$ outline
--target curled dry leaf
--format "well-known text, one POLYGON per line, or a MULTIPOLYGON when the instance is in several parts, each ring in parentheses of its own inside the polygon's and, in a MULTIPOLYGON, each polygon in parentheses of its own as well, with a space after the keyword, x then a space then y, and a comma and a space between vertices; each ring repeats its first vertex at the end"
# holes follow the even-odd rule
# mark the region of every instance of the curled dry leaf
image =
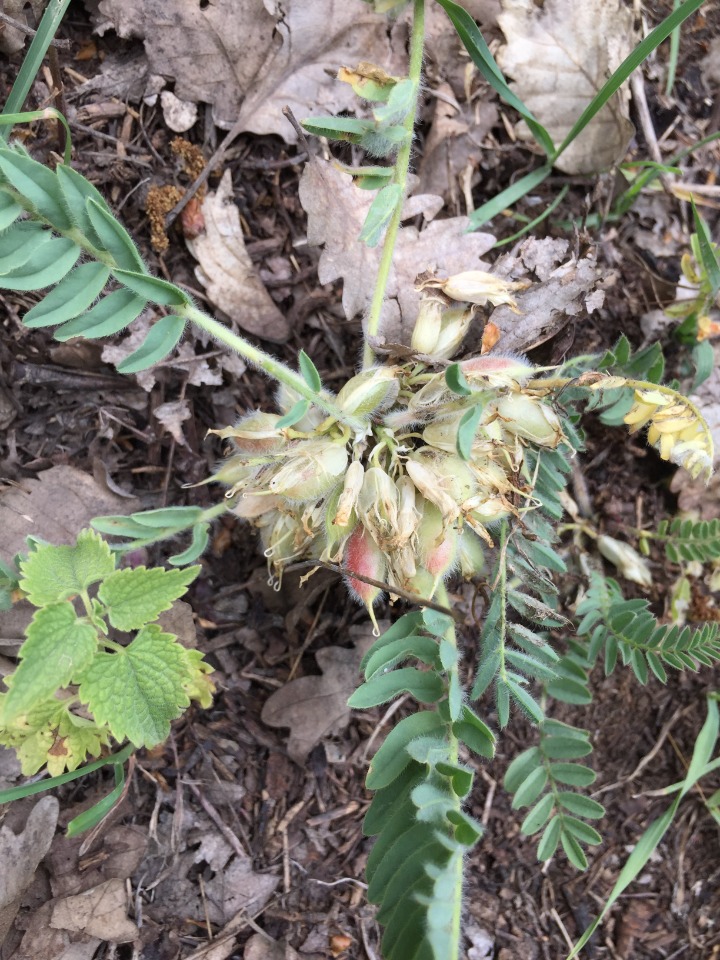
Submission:
POLYGON ((130 942, 138 936, 138 927, 127 916, 127 896, 124 879, 116 878, 107 881, 82 893, 59 900, 53 906, 50 924, 51 928, 84 934, 105 941, 120 943, 130 942))
POLYGON ((195 273, 206 289, 209 299, 241 328, 264 339, 280 342, 286 340, 290 332, 289 324, 273 302, 259 278, 245 248, 239 212, 233 201, 233 191, 230 171, 226 171, 216 192, 208 194, 202 204, 205 232, 187 242, 190 250, 199 263, 195 273))
MULTIPOLYGON (((622 0, 546 0, 540 6, 532 0, 503 0, 503 11, 497 20, 508 42, 498 57, 502 69, 513 79, 512 89, 546 128, 558 147, 590 101, 634 46, 632 12, 622 0)), ((556 162, 557 168, 568 174, 591 174, 601 172, 622 159, 634 129, 628 117, 629 93, 626 86, 614 95, 556 162)), ((524 122, 519 128, 523 138, 533 139, 524 122)))
POLYGON ((180 400, 167 402, 160 405, 154 410, 154 416, 164 429, 180 445, 187 446, 187 442, 183 434, 182 423, 192 416, 188 400, 180 400))
POLYGON ((23 831, 16 834, 6 825, 0 827, 0 903, 0 944, 4 941, 16 915, 22 895, 32 881, 38 865, 48 852, 55 832, 58 818, 59 804, 57 798, 45 796, 32 808, 23 831))
POLYGON ((322 671, 321 675, 307 676, 292 680, 269 697, 262 710, 262 722, 274 727, 289 727, 290 731, 287 747, 291 758, 301 765, 316 744, 325 736, 342 733, 349 721, 351 712, 346 702, 358 684, 360 661, 374 640, 369 628, 349 628, 355 644, 353 650, 337 647, 327 647, 316 652, 316 660, 322 671))
MULTIPOLYGON (((300 200, 308 215, 308 242, 325 245, 318 264, 319 281, 324 284, 343 278, 343 307, 348 320, 365 313, 371 300, 382 247, 368 248, 357 240, 374 195, 355 186, 350 175, 344 173, 328 162, 315 158, 306 165, 300 184, 300 200)), ((404 219, 424 214, 424 227, 404 226, 399 230, 394 257, 387 286, 387 297, 381 318, 380 331, 386 342, 409 344, 420 297, 414 287, 415 278, 424 269, 444 276, 469 270, 490 268, 479 259, 494 245, 495 237, 485 233, 465 233, 470 222, 463 217, 432 221, 442 206, 442 198, 431 195, 409 196, 404 209, 404 219)))
POLYGON ((340 66, 364 59, 386 64, 390 55, 386 19, 361 0, 326 0, 322 3, 309 3, 305 0, 216 0, 204 5, 195 0, 100 0, 99 12, 115 29, 121 38, 138 37, 144 40, 151 73, 174 80, 174 92, 180 99, 212 103, 214 122, 221 127, 262 134, 275 133, 294 143, 296 134, 281 111, 287 104, 299 118, 312 114, 335 113, 355 106, 353 90, 333 78, 340 66))
POLYGON ((528 287, 515 295, 518 312, 514 312, 510 306, 499 306, 492 312, 492 322, 499 331, 497 351, 527 351, 551 338, 575 317, 579 317, 600 307, 604 301, 604 292, 600 287, 601 279, 595 259, 589 255, 577 261, 569 252, 569 241, 531 238, 524 241, 515 253, 502 255, 495 264, 492 272, 498 276, 517 281, 530 280, 528 287))
POLYGON ((196 103, 178 98, 172 91, 164 90, 160 95, 165 123, 172 130, 179 133, 188 131, 196 123, 198 116, 198 109, 196 103))

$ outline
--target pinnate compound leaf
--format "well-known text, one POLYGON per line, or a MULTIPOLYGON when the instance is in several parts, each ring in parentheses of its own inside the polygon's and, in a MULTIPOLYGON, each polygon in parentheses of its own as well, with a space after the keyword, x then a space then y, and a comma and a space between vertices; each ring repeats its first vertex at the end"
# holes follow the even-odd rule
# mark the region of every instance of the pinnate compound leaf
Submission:
POLYGON ((107 607, 110 624, 118 630, 127 631, 138 629, 157 618, 161 612, 169 609, 174 601, 184 594, 188 586, 198 575, 201 567, 195 566, 186 569, 166 570, 159 568, 148 569, 142 566, 132 569, 125 569, 117 571, 105 578, 98 592, 98 598, 107 607))
POLYGON ((115 559, 110 548, 100 535, 91 530, 83 530, 78 534, 76 546, 40 546, 20 563, 22 577, 20 585, 28 600, 37 607, 76 596, 93 584, 113 573, 115 569, 115 559))
POLYGON ((48 697, 58 689, 67 686, 90 662, 95 654, 97 646, 97 636, 94 627, 79 620, 71 602, 51 603, 37 611, 27 630, 27 638, 20 650, 20 662, 12 677, 12 683, 5 705, 5 718, 12 719, 29 710, 37 701, 48 697))
POLYGON ((153 325, 139 348, 134 351, 117 365, 118 372, 126 374, 135 373, 144 370, 156 363, 172 352, 182 336, 185 325, 184 318, 173 315, 162 317, 153 325))
MULTIPOLYGON (((127 738, 137 746, 152 746, 165 740, 170 733, 170 722, 178 717, 190 701, 185 687, 191 674, 185 650, 171 634, 165 634, 158 625, 150 624, 142 629, 128 646, 114 653, 101 652, 96 655, 82 677, 79 693, 82 702, 88 706, 97 722, 108 726, 114 738, 121 742, 127 738)), ((178 574, 186 571, 171 571, 178 574)))
POLYGON ((23 323, 30 328, 38 328, 60 324, 75 318, 89 307, 104 288, 110 276, 110 269, 100 262, 88 262, 77 267, 63 278, 44 298, 23 317, 23 323))

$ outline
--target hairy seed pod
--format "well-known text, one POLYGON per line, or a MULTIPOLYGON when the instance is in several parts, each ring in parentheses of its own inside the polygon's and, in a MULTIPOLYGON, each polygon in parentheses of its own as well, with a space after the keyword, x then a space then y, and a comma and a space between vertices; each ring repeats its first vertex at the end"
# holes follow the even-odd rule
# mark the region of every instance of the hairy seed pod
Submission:
POLYGON ((371 467, 365 471, 361 490, 357 502, 357 512, 364 526, 371 534, 380 547, 388 549, 395 543, 398 533, 398 512, 399 498, 397 486, 381 467, 371 467))
POLYGON ((387 562, 385 556, 374 541, 371 535, 362 525, 358 523, 346 544, 343 562, 343 566, 348 572, 345 578, 350 593, 360 602, 364 604, 373 623, 375 635, 380 635, 373 609, 374 604, 381 598, 383 592, 381 588, 366 583, 352 576, 352 572, 383 582, 387 573, 387 562))
POLYGON ((507 430, 514 434, 539 446, 556 447, 563 439, 562 428, 558 417, 550 407, 535 398, 519 393, 515 393, 501 398, 497 404, 497 412, 507 430))
POLYGON ((343 412, 358 416, 366 416, 390 406, 398 395, 399 387, 396 367, 379 366, 362 372, 347 381, 337 395, 336 404, 343 412))
POLYGON ((422 297, 419 304, 417 317, 411 339, 411 348, 419 353, 428 355, 433 354, 440 335, 442 322, 443 304, 441 300, 431 297, 422 297))

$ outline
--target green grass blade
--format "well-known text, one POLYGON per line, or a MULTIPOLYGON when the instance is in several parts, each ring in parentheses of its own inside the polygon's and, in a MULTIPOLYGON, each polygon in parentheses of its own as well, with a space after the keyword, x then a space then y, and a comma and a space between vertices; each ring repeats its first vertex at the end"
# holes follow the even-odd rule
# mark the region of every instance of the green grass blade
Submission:
MULTIPOLYGON (((38 29, 29 47, 2 112, 3 115, 20 113, 32 85, 39 71, 47 51, 60 25, 71 0, 50 0, 43 15, 38 29)), ((0 127, 0 139, 7 141, 11 127, 0 127)))
POLYGON ((529 232, 533 230, 549 216, 557 207, 565 197, 569 189, 569 185, 565 185, 551 203, 539 216, 528 222, 525 226, 515 233, 499 242, 494 245, 493 249, 513 243, 529 232))
POLYGON ((716 253, 713 247, 709 231, 705 222, 698 213, 693 199, 692 207, 695 229, 698 239, 702 264, 711 286, 711 300, 715 299, 720 291, 720 264, 716 253))
POLYGON ((86 775, 108 764, 121 764, 133 753, 135 748, 132 744, 128 744, 116 754, 94 761, 75 770, 58 776, 0 791, 0 804, 9 803, 23 798, 41 793, 86 775))
POLYGON ((535 138, 549 156, 555 153, 555 147, 549 134, 545 128, 510 88, 486 43, 477 25, 468 12, 452 0, 437 0, 446 12, 479 72, 504 100, 521 114, 535 138))
POLYGON ((686 0, 652 31, 629 55, 605 83, 588 105, 550 159, 554 163, 560 155, 582 131, 641 63, 678 27, 701 6, 704 0, 686 0))
POLYGON ((470 223, 469 230, 475 230, 521 199, 537 186, 545 180, 550 173, 552 168, 548 163, 524 176, 519 180, 512 184, 473 212, 469 217, 470 223))
MULTIPOLYGON (((668 62, 668 72, 665 91, 667 97, 671 95, 674 84, 679 53, 680 39, 680 28, 678 27, 673 30, 670 39, 670 52, 668 62)), ((673 5, 673 10, 678 9, 680 0, 674 0, 673 5)))

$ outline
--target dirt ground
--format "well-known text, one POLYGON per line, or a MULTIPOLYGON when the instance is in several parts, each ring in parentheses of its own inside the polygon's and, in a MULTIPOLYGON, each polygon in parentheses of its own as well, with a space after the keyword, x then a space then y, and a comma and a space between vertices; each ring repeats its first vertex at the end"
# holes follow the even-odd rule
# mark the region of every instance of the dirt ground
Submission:
MULTIPOLYGON (((383 710, 365 712, 323 735, 301 766, 288 755, 288 729, 270 727, 260 718, 264 703, 289 680, 319 674, 316 652, 335 647, 347 660, 367 630, 366 619, 331 573, 319 573, 301 590, 291 574, 280 594, 271 590, 252 528, 227 519, 215 527, 201 576, 190 591, 199 646, 214 664, 218 694, 211 710, 191 709, 162 747, 134 756, 124 799, 95 834, 68 840, 59 830, 0 950, 1 960, 57 957, 181 960, 379 958, 378 931, 361 882, 369 847, 360 826, 370 798, 362 786, 368 759, 390 719, 383 710), (103 939, 102 923, 70 937, 48 925, 50 903, 121 880, 140 939, 115 946, 103 939)), ((640 687, 628 670, 604 679, 599 669, 593 677, 594 701, 586 708, 556 707, 554 715, 588 728, 594 742, 595 792, 607 808, 601 847, 591 849, 589 871, 580 875, 560 856, 541 868, 501 785, 508 762, 535 739, 532 728, 517 718, 503 736, 494 763, 479 765, 469 811, 487 830, 467 862, 465 901, 466 956, 472 960, 559 960, 599 910, 632 846, 669 801, 656 792, 682 778, 705 714, 705 694, 720 685, 717 669, 640 687)), ((19 319, 32 297, 2 296, 0 355, 0 478, 13 486, 68 464, 148 508, 171 504, 213 504, 218 488, 199 485, 221 457, 221 444, 205 434, 252 408, 272 409, 272 387, 250 368, 213 386, 191 384, 192 363, 217 364, 218 347, 197 342, 185 364, 162 363, 149 391, 105 362, 98 342, 56 343, 47 332, 25 330, 19 319), (154 411, 177 399, 187 401, 191 413, 176 436, 164 430, 154 411)), ((304 150, 272 136, 240 136, 217 174, 230 170, 249 255, 292 331, 284 344, 265 344, 290 365, 304 348, 330 387, 355 370, 359 326, 342 318, 339 284, 320 287, 316 281, 317 252, 305 244, 306 216, 297 197, 304 150)), ((146 203, 150 186, 189 183, 170 150, 173 137, 158 106, 127 105, 100 92, 78 96, 79 78, 99 75, 104 57, 139 50, 140 42, 95 36, 83 5, 74 3, 60 35, 72 44, 58 53, 73 122, 74 165, 109 197, 152 269, 205 298, 177 224, 162 256, 152 249, 146 203)), ((677 821, 636 883, 626 893, 583 953, 590 960, 720 959, 720 835, 697 790, 683 802, 677 821)), ((578 230, 575 243, 596 249, 600 264, 618 275, 601 313, 575 320, 531 356, 543 363, 612 346, 621 332, 640 345, 640 315, 673 299, 682 248, 647 246, 657 208, 640 204, 620 221, 578 230)), ((588 447, 578 464, 598 526, 612 536, 641 519, 650 526, 677 509, 669 469, 639 445, 588 421, 588 447)), ((648 69, 643 87, 657 135, 671 127, 675 148, 712 133, 719 116, 697 66, 720 29, 720 9, 709 3, 705 16, 683 33, 675 93, 665 96, 659 70, 648 69)), ((555 216, 538 227, 541 235, 567 236, 564 220, 607 211, 619 182, 610 174, 593 180, 552 176, 537 192, 546 205, 566 182, 571 187, 555 216)), ((498 118, 488 137, 474 198, 477 205, 528 169, 532 159, 498 118)), ((103 770, 58 790, 61 827, 112 789, 112 774, 103 770)), ((458 583, 450 591, 466 614, 461 643, 471 663, 483 607, 470 585, 458 583)), ((658 552, 652 556, 654 611, 663 616, 676 569, 666 569, 658 552)), ((220 135, 202 104, 199 121, 185 137, 210 158, 220 135)), ((39 160, 58 150, 52 129, 35 126, 25 144, 39 160)), ((698 182, 715 183, 717 147, 694 160, 690 175, 698 182)), ((28 798, 3 810, 3 824, 19 830, 37 798, 28 798)), ((720 618, 715 599, 699 579, 693 614, 720 618)), ((662 204, 688 234, 688 206, 661 195, 662 204)), ((18 54, 0 68, 0 88, 5 96, 21 61, 18 54)), ((634 115, 637 132, 629 153, 640 160, 648 155, 642 125, 634 115)), ((682 375, 682 351, 666 340, 671 375, 682 375)), ((500 216, 492 226, 500 239, 518 229, 519 223, 500 216)), ((669 0, 643 11, 653 25, 673 7, 669 0)), ((34 87, 33 98, 41 103, 52 81, 47 72, 34 87)), ((417 149, 421 157, 431 106, 427 98, 417 149)), ((717 237, 717 204, 702 210, 717 237)), ((12 783, 13 764, 4 754, 0 775, 12 783)), ((168 551, 149 549, 148 562, 162 562, 168 551)), ((577 590, 577 579, 563 586, 570 604, 577 590)))

